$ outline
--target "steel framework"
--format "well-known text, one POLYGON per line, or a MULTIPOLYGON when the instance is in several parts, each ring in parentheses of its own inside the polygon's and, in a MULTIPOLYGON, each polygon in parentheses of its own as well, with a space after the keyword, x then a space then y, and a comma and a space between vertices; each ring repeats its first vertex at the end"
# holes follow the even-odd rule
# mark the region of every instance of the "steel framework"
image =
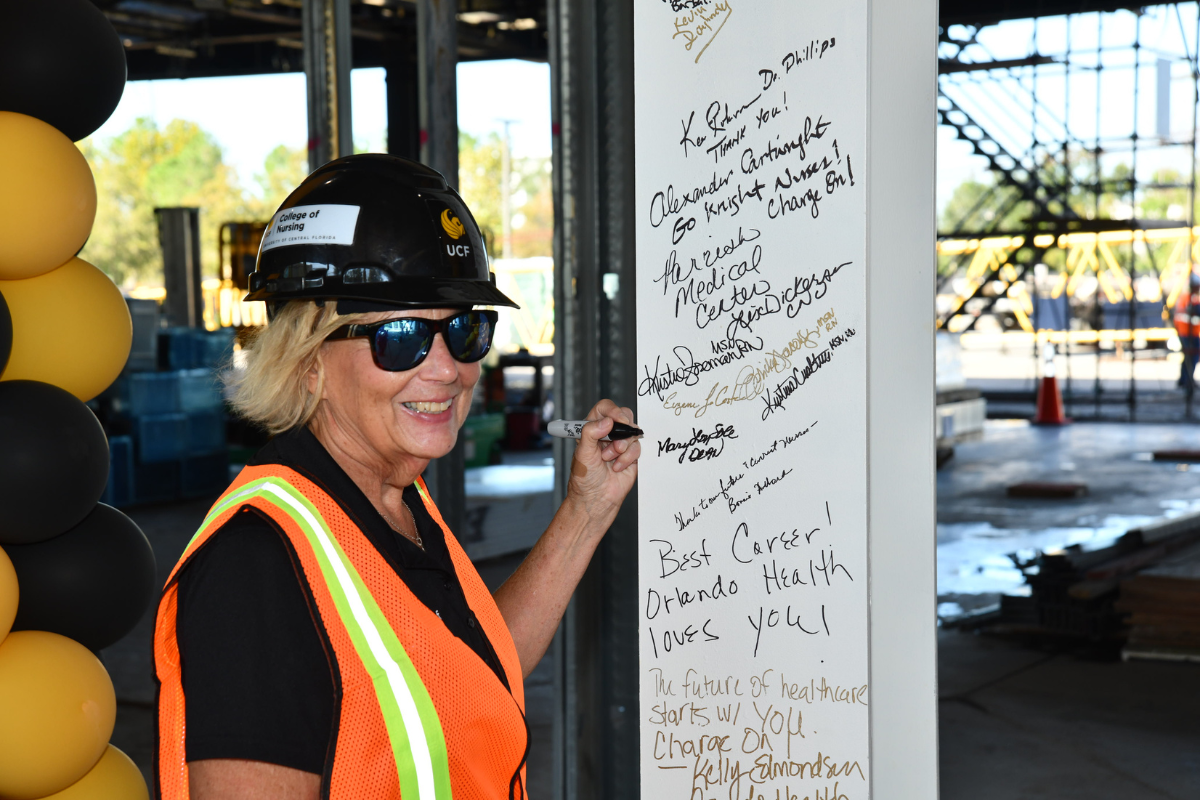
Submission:
MULTIPOLYGON (((1068 361, 1081 355, 1097 359, 1090 401, 1099 415, 1101 404, 1119 402, 1136 419, 1139 397, 1136 378, 1139 358, 1176 343, 1169 314, 1199 257, 1195 209, 1200 10, 1195 3, 1172 5, 1005 22, 998 25, 942 23, 939 52, 939 121, 983 160, 994 179, 966 203, 961 196, 944 212, 939 231, 939 329, 959 332, 1008 327, 1035 344, 1030 350, 1037 364, 1045 342, 1054 342, 1068 361), (1100 381, 1100 358, 1110 346, 1129 358, 1128 389, 1115 392, 1100 381), (1045 314, 1049 301, 1057 301, 1066 314, 1045 314)), ((1192 383, 1185 380, 1185 415, 1191 417, 1192 383)))

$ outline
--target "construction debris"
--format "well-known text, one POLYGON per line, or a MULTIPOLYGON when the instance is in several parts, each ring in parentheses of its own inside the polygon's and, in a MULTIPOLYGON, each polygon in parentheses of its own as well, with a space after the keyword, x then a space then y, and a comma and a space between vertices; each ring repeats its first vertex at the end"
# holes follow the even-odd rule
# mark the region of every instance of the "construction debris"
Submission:
POLYGON ((1200 661, 1200 513, 1193 513, 1131 529, 1109 547, 1087 551, 1076 545, 1023 562, 1013 557, 1031 589, 1030 597, 1003 597, 998 621, 992 628, 997 633, 1035 633, 1118 643, 1129 636, 1129 647, 1135 655, 1151 648, 1194 652, 1200 661))
POLYGON ((1015 498, 1053 499, 1069 499, 1086 495, 1088 491, 1087 485, 1083 483, 1063 483, 1030 481, 1012 485, 1007 488, 1007 496, 1015 498))
POLYGON ((1156 461, 1186 463, 1196 463, 1200 462, 1200 450, 1180 449, 1172 449, 1168 450, 1153 451, 1153 460, 1156 461))
POLYGON ((1123 654, 1124 658, 1146 658, 1200 661, 1200 544, 1194 544, 1121 583, 1120 596, 1115 605, 1116 611, 1128 614, 1129 636, 1123 654))

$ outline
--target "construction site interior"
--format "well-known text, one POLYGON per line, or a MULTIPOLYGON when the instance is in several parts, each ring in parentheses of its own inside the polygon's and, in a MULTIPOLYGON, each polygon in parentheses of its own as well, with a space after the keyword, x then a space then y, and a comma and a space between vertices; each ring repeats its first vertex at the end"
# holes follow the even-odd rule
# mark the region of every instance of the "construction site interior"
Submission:
POLYGON ((1195 3, 1008 19, 948 22, 944 2, 939 54, 938 341, 938 590, 942 797, 1196 797, 1200 791, 1196 685, 1200 654, 1200 436, 1194 424, 1195 290, 1191 276, 1200 257, 1196 211, 1197 53, 1200 23, 1195 3))
MULTIPOLYGON (((1196 176, 1200 67, 1200 3, 1140 7, 1111 2, 942 2, 938 78, 938 211, 936 319, 938 473, 937 524, 941 796, 947 800, 1154 798, 1193 800, 1200 792, 1200 437, 1194 377, 1200 297, 1190 284, 1200 258, 1196 176)), ((127 372, 95 406, 110 435, 113 469, 105 502, 124 509, 152 541, 162 583, 214 498, 265 438, 231 417, 211 378, 249 328, 266 323, 263 305, 241 302, 266 221, 224 225, 220 234, 221 275, 202 279, 203 313, 186 329, 164 326, 172 299, 165 283, 127 289, 136 339, 127 372)), ((498 587, 520 562, 554 513, 557 460, 544 430, 554 411, 555 276, 555 257, 496 258, 499 286, 522 304, 499 336, 464 432, 465 492, 459 536, 489 586, 498 587)), ((98 2, 126 39, 131 81, 298 71, 299 2, 180 2, 98 2), (219 43, 185 39, 208 19, 219 43)), ((354 3, 355 66, 388 70, 388 152, 415 154, 414 57, 413 3, 368 0, 354 3)), ((463 3, 459 2, 459 60, 519 59, 556 64, 544 36, 559 2, 463 3)), ((155 742, 155 688, 151 664, 152 613, 128 637, 102 653, 119 697, 115 743, 150 776, 155 742)), ((527 682, 530 796, 564 797, 553 754, 563 682, 556 645, 527 682)), ((164 265, 176 263, 164 237, 164 265)))

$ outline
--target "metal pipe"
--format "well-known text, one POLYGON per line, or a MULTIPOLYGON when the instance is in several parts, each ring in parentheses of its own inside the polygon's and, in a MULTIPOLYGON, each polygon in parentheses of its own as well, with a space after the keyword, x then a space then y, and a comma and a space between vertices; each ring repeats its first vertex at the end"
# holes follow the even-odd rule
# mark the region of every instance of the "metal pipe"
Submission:
POLYGON ((354 153, 351 115, 350 71, 352 62, 349 0, 304 0, 302 14, 303 57, 306 77, 308 109, 308 159, 310 172, 334 159, 354 153))

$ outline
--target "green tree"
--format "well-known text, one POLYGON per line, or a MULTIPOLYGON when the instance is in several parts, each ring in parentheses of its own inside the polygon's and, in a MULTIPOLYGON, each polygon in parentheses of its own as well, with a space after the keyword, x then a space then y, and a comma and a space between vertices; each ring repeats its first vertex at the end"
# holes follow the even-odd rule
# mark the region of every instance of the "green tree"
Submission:
POLYGON ((513 251, 515 257, 551 256, 553 249, 553 204, 551 172, 551 160, 547 158, 529 158, 519 160, 516 171, 519 175, 517 194, 520 204, 514 203, 515 211, 513 221, 513 251))
POLYGON ((250 204, 251 210, 255 211, 259 219, 265 220, 269 218, 283 201, 308 175, 307 152, 301 148, 289 148, 281 144, 270 152, 265 160, 263 171, 254 176, 261 192, 261 199, 250 204))
POLYGON ((192 122, 174 119, 161 129, 151 119, 139 118, 129 129, 106 143, 87 140, 80 146, 94 173, 98 192, 97 219, 81 257, 97 265, 120 284, 157 283, 161 278, 162 261, 154 212, 155 207, 193 206, 201 209, 201 258, 204 275, 218 274, 218 230, 221 222, 253 219, 256 215, 231 166, 225 164, 220 146, 211 135, 192 122))
POLYGON ((971 233, 989 231, 1020 230, 1022 222, 1030 213, 1030 202, 1018 200, 1020 196, 1017 189, 1011 186, 998 184, 993 175, 986 182, 969 179, 957 186, 943 210, 939 224, 939 234, 952 235, 960 231, 971 233))
MULTIPOLYGON (((494 132, 481 138, 459 131, 459 190, 481 229, 490 254, 494 257, 500 255, 503 226, 501 212, 502 166, 502 139, 494 132)), ((510 188, 513 230, 513 257, 551 256, 552 250, 553 214, 550 158, 513 158, 512 163, 512 184, 510 188)))
POLYGON ((1186 221, 1189 190, 1184 186, 1189 179, 1182 175, 1178 170, 1170 168, 1162 168, 1152 173, 1151 184, 1171 186, 1171 188, 1150 188, 1144 189, 1137 216, 1144 219, 1186 221))
POLYGON ((459 135, 459 191, 482 231, 489 253, 494 257, 499 251, 502 230, 501 209, 502 144, 498 134, 493 133, 482 139, 460 130, 459 135))

